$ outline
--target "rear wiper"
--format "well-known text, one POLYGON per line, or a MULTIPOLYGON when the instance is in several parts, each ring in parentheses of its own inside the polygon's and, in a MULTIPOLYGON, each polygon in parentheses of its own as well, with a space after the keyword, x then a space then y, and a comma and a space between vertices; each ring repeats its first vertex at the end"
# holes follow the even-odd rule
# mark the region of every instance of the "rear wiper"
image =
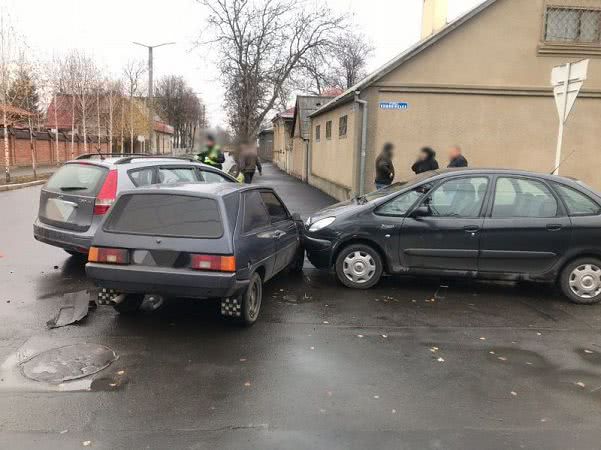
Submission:
POLYGON ((88 187, 78 186, 63 186, 65 187, 60 187, 60 190, 63 191, 71 191, 82 190, 86 190, 87 188, 88 187))

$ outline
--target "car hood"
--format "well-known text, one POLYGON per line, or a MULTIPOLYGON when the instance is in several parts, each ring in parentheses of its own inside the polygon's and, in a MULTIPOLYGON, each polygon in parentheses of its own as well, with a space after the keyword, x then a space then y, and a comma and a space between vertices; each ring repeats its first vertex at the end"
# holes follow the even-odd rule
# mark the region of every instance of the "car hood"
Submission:
POLYGON ((309 221, 311 224, 323 218, 330 217, 337 217, 343 214, 345 215, 354 213, 365 208, 366 204, 360 204, 354 199, 345 201, 334 204, 315 213, 310 216, 309 221))

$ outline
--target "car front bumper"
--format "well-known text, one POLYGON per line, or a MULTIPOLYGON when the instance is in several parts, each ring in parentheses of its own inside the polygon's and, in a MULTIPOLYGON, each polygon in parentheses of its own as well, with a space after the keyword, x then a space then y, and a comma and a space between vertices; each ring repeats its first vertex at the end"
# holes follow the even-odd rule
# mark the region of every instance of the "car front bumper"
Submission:
POLYGON ((331 241, 317 238, 305 234, 303 237, 303 245, 306 251, 309 261, 316 267, 320 269, 328 269, 332 266, 333 262, 332 258, 333 254, 333 245, 331 241))
POLYGON ((235 273, 204 272, 187 269, 180 269, 134 265, 118 265, 91 263, 86 263, 86 273, 100 288, 111 289, 120 293, 133 293, 156 294, 177 297, 202 298, 217 298, 232 297, 243 291, 249 285, 249 280, 238 280, 235 273))
POLYGON ((33 226, 33 234, 35 239, 41 242, 68 250, 75 251, 82 253, 86 253, 91 245, 94 233, 90 230, 85 233, 80 233, 62 229, 48 225, 36 220, 33 226))

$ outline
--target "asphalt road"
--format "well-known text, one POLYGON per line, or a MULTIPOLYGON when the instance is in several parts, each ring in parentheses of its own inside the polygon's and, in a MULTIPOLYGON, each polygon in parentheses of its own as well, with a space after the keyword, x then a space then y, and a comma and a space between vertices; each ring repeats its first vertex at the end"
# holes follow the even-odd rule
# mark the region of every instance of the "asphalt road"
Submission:
MULTIPOLYGON (((89 288, 81 262, 62 251, 36 242, 30 234, 40 188, 0 193, 0 448, 204 449, 490 449, 525 448, 546 449, 599 449, 601 440, 601 306, 586 307, 569 304, 552 287, 451 281, 430 280, 390 277, 367 293, 340 288, 331 275, 308 268, 301 277, 281 276, 266 286, 262 316, 254 328, 242 329, 223 323, 215 306, 181 300, 151 314, 123 318, 107 307, 97 308, 81 324, 48 330, 45 324, 64 302, 64 294, 89 288), (94 376, 77 382, 54 385, 26 380, 14 364, 36 351, 86 343, 109 346, 119 358, 94 376)), ((332 201, 320 193, 267 167, 265 176, 256 181, 274 184, 293 209, 306 215, 332 201)))

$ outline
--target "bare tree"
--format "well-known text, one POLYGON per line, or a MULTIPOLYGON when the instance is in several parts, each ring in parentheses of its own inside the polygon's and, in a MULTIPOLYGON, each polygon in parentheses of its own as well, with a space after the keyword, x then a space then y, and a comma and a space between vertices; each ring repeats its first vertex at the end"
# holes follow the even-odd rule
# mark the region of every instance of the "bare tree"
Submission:
POLYGON ((229 116, 230 125, 239 140, 251 141, 255 138, 265 118, 283 96, 286 82, 300 67, 303 57, 313 50, 331 44, 343 21, 343 17, 334 15, 329 9, 322 7, 318 10, 309 9, 307 3, 290 0, 262 0, 255 2, 248 0, 197 0, 209 10, 208 30, 213 38, 200 44, 217 46, 220 58, 219 63, 221 78, 226 90, 224 106, 229 116))
POLYGON ((147 68, 144 62, 137 60, 129 60, 123 69, 123 87, 128 98, 129 117, 128 126, 130 134, 130 152, 133 153, 134 145, 134 137, 136 108, 134 104, 135 98, 141 95, 143 88, 143 76, 146 72, 147 68))
POLYGON ((326 91, 333 89, 347 90, 367 75, 366 70, 369 58, 372 56, 374 49, 363 34, 351 31, 346 31, 337 37, 336 41, 326 47, 314 49, 305 56, 300 64, 302 69, 294 81, 295 85, 302 91, 315 95, 321 95, 326 91))

